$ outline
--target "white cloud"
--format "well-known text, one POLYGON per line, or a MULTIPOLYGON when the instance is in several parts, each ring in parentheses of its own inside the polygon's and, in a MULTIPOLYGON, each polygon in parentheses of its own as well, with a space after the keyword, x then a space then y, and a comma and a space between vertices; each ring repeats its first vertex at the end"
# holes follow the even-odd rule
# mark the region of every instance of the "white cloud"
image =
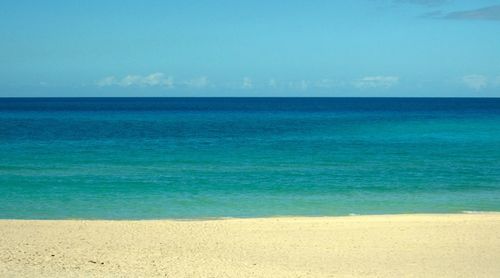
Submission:
POLYGON ((206 76, 202 76, 200 77, 194 78, 184 82, 185 85, 190 88, 194 88, 199 89, 207 87, 209 85, 209 81, 207 77, 206 76))
POLYGON ((488 79, 486 76, 475 74, 471 74, 473 75, 467 75, 462 77, 462 82, 468 87, 475 90, 480 90, 488 86, 488 79))
POLYGON ((137 86, 152 86, 150 87, 156 86, 160 86, 168 88, 172 88, 174 85, 173 77, 169 76, 166 76, 162 73, 156 72, 158 73, 153 73, 146 76, 138 75, 128 75, 120 79, 113 76, 109 76, 97 81, 97 86, 103 87, 110 86, 120 86, 124 87, 137 86))
POLYGON ((328 89, 333 88, 338 86, 337 82, 331 79, 322 79, 318 81, 316 81, 314 85, 319 88, 328 89))
POLYGON ((270 78, 268 83, 269 87, 273 88, 277 88, 278 86, 277 82, 274 78, 270 78))
POLYGON ((399 77, 395 76, 369 76, 356 80, 353 84, 354 86, 360 89, 370 89, 381 88, 386 89, 394 86, 398 84, 399 82, 399 77))
POLYGON ((97 84, 100 87, 110 86, 118 84, 117 83, 117 81, 115 77, 113 76, 109 76, 97 81, 96 85, 97 84))
POLYGON ((309 86, 309 82, 305 80, 302 80, 298 81, 294 81, 289 83, 289 87, 292 89, 299 90, 307 90, 309 86))
POLYGON ((253 83, 252 79, 248 77, 244 77, 243 79, 241 88, 245 89, 249 89, 253 88, 253 83))
POLYGON ((143 82, 141 81, 143 78, 142 76, 136 75, 129 75, 118 81, 118 83, 117 84, 121 86, 126 87, 134 85, 143 85, 143 82))
POLYGON ((142 78, 143 79, 138 82, 141 82, 146 85, 151 86, 161 86, 172 87, 173 85, 173 78, 169 76, 165 77, 163 73, 154 73, 142 78))
POLYGON ((305 80, 301 80, 298 85, 300 86, 298 87, 302 90, 307 90, 309 86, 309 83, 305 80))

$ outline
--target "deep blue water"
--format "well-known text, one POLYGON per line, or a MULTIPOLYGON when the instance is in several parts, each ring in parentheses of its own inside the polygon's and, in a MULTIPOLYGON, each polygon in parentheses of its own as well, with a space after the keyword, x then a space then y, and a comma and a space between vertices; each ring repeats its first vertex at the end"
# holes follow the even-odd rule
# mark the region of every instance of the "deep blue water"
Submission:
POLYGON ((52 219, 71 218, 127 219, 228 217, 246 217, 284 215, 326 215, 482 211, 500 211, 500 99, 441 98, 77 98, 0 99, 0 218, 52 219))

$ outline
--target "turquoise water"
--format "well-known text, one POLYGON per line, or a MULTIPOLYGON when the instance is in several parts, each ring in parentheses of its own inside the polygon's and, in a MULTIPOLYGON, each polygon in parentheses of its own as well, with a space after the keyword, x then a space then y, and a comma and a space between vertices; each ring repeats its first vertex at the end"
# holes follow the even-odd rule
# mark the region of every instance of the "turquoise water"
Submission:
POLYGON ((500 211, 500 99, 294 98, 272 99, 256 98, 64 99, 0 99, 0 218, 43 219, 85 218, 92 219, 137 219, 271 216, 278 215, 329 215, 483 211, 500 211))

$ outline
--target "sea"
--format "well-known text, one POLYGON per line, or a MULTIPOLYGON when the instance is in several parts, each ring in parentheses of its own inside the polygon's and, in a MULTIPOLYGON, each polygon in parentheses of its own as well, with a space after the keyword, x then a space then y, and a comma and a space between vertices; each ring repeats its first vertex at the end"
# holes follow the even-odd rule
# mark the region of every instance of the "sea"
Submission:
POLYGON ((234 217, 323 216, 416 213, 455 213, 489 211, 500 211, 500 98, 0 98, 0 219, 204 219, 234 217))

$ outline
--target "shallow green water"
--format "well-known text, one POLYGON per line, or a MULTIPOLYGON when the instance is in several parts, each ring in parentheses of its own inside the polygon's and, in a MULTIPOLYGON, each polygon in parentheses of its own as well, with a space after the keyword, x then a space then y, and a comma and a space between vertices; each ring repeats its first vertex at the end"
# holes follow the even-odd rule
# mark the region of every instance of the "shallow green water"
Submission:
POLYGON ((500 99, 208 99, 0 99, 0 218, 54 219, 69 218, 140 219, 165 218, 238 217, 285 215, 328 215, 432 212, 500 211, 500 99))

